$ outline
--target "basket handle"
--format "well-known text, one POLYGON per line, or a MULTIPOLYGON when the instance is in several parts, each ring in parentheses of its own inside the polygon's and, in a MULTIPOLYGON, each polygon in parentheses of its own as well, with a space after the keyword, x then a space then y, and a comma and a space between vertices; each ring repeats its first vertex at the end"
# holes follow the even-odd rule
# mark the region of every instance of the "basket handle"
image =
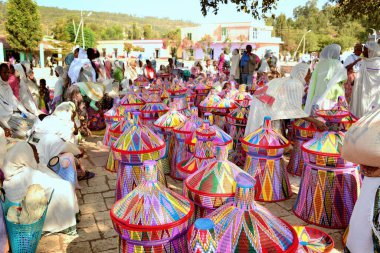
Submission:
POLYGON ((51 201, 54 191, 54 189, 53 189, 50 195, 47 205, 49 205, 51 201))

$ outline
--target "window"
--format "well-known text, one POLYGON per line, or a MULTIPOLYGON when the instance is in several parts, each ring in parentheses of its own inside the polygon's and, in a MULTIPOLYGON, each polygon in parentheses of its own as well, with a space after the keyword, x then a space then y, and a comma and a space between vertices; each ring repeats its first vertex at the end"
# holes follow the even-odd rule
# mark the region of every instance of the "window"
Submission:
POLYGON ((222 36, 227 36, 227 28, 222 28, 222 36))
POLYGON ((192 33, 187 33, 187 38, 190 40, 192 40, 192 33))
POLYGON ((257 28, 253 28, 252 38, 255 39, 259 38, 258 37, 258 32, 257 28))

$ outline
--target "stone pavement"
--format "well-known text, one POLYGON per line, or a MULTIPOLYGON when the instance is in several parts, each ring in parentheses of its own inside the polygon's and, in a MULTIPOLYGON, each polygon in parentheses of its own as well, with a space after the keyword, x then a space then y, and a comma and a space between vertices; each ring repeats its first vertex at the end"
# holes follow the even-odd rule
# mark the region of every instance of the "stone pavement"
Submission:
MULTIPOLYGON (((87 152, 88 157, 84 161, 84 165, 91 171, 96 172, 96 177, 90 180, 80 182, 82 189, 76 191, 81 212, 81 221, 77 225, 78 236, 71 236, 60 234, 56 234, 45 236, 40 241, 37 253, 118 253, 118 238, 113 228, 109 215, 109 211, 114 202, 114 192, 116 185, 116 175, 104 170, 108 155, 108 151, 99 148, 96 143, 101 140, 101 137, 92 137, 82 144, 87 152)), ((306 225, 306 223, 295 216, 292 212, 292 207, 294 203, 298 192, 299 178, 295 177, 290 177, 293 193, 292 198, 286 201, 274 203, 259 203, 270 210, 273 214, 283 219, 292 225, 306 225)), ((335 244, 335 250, 332 252, 343 252, 342 241, 343 230, 321 228, 313 225, 309 225, 328 233, 333 237, 335 244)), ((173 179, 168 177, 168 184, 171 189, 181 194, 182 187, 182 183, 173 179)))

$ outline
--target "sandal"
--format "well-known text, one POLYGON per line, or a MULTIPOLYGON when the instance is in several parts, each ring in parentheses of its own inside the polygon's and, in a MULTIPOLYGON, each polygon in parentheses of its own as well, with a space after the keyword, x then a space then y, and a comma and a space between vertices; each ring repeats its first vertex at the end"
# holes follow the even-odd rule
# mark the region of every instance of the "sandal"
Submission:
POLYGON ((78 176, 78 181, 87 180, 92 178, 95 177, 95 173, 87 171, 86 171, 84 175, 79 177, 78 176))

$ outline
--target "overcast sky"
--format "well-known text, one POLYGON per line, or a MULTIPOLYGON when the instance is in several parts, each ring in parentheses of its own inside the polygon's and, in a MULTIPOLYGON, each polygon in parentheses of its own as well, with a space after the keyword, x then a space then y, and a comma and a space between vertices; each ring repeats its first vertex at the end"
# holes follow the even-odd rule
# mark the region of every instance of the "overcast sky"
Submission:
MULTIPOLYGON (((35 0, 39 5, 46 6, 51 6, 69 9, 80 10, 104 11, 131 14, 142 17, 144 16, 167 17, 174 19, 178 19, 200 23, 234 22, 253 20, 249 14, 238 13, 233 5, 226 5, 221 8, 218 15, 211 13, 206 17, 202 16, 199 0, 35 0)), ((293 9, 298 6, 303 5, 308 1, 306 0, 279 0, 278 7, 274 12, 277 15, 284 12, 287 16, 293 16, 293 9)), ((318 0, 318 6, 322 7, 328 0, 318 0)))

